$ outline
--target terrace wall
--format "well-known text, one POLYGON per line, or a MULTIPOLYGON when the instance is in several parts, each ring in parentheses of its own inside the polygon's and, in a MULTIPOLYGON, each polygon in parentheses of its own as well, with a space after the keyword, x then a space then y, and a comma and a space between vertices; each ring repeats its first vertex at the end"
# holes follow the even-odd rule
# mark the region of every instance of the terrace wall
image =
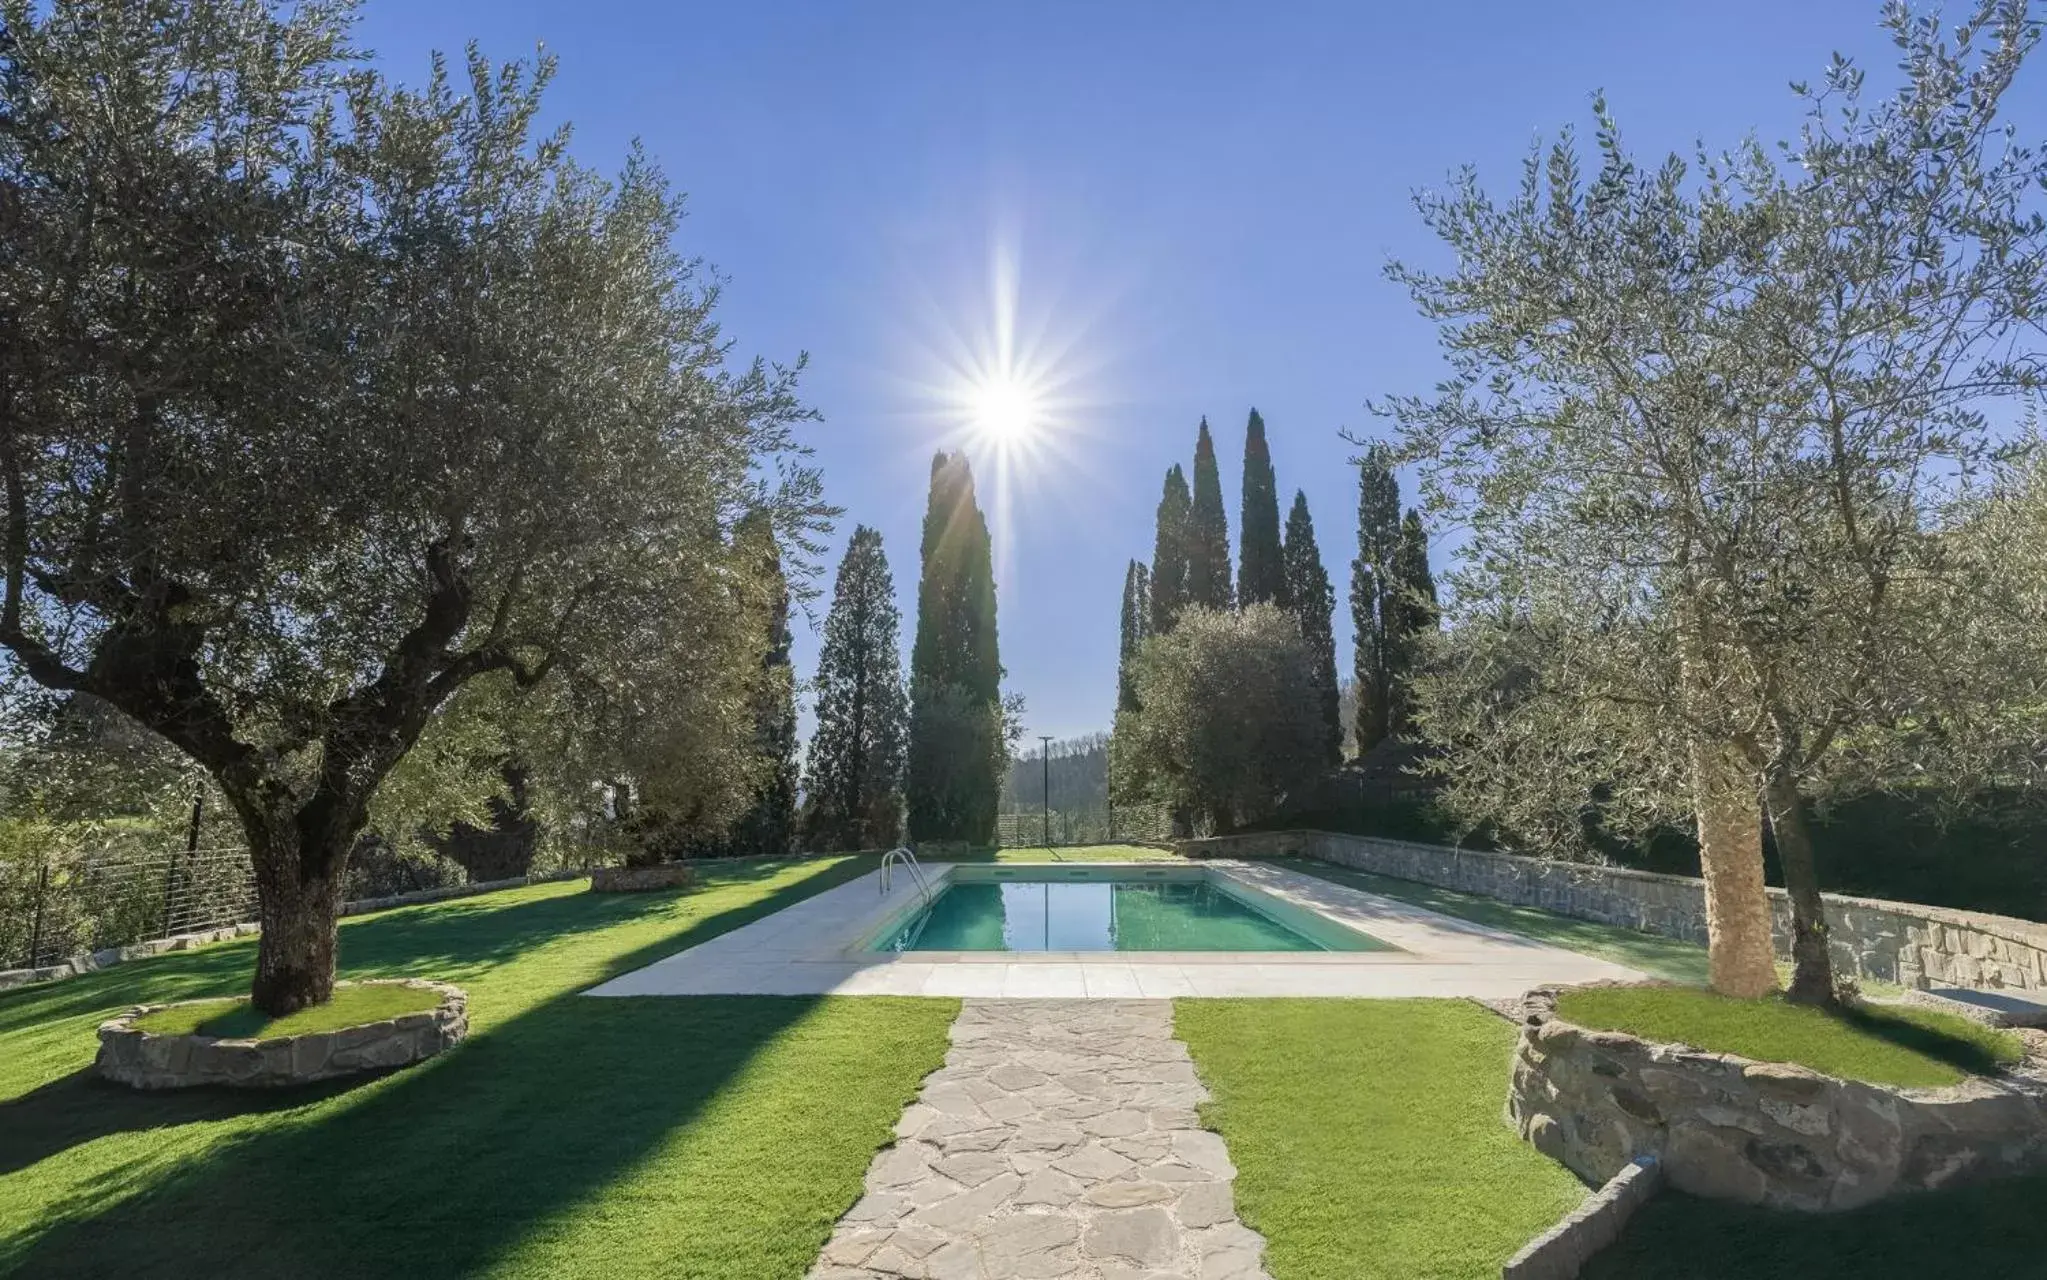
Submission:
MULTIPOLYGON (((1322 831, 1301 830, 1251 833, 1180 842, 1175 846, 1185 856, 1248 858, 1299 855, 1372 873, 1474 894, 1572 917, 1702 944, 1707 940, 1702 881, 1695 878, 1322 831)), ((1825 898, 1837 971, 1920 989, 1947 987, 2010 991, 2034 1000, 2047 995, 2047 925, 2016 918, 1930 906, 1828 894, 1825 898)), ((1776 941, 1781 955, 1789 955, 1790 907, 1784 891, 1772 888, 1776 941)))

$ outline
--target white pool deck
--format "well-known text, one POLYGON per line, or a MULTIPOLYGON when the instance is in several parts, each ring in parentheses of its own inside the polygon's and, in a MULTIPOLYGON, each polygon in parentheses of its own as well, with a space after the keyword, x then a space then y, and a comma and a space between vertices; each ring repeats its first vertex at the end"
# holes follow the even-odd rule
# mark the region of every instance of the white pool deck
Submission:
MULTIPOLYGON (((1339 997, 1467 997, 1488 1000, 1510 999, 1541 984, 1643 979, 1636 970, 1269 864, 1215 859, 1201 867, 1379 938, 1399 950, 1363 952, 874 952, 861 945, 914 904, 919 892, 909 876, 898 870, 885 897, 875 874, 835 887, 770 916, 590 989, 591 996, 734 995, 881 995, 1018 998, 1339 997)), ((936 889, 949 879, 952 864, 930 864, 924 871, 936 889)), ((1135 863, 1132 872, 1158 867, 1157 863, 1135 863)))

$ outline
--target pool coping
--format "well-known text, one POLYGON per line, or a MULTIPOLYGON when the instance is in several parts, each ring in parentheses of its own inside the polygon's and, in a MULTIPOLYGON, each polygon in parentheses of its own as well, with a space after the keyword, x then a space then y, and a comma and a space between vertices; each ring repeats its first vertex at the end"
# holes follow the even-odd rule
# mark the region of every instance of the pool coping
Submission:
MULTIPOLYGON (((1213 859, 1179 870, 1189 878, 1212 874, 1343 927, 1368 934, 1398 949, 1369 951, 1153 952, 895 952, 862 949, 925 903, 912 876, 897 870, 890 893, 879 893, 879 872, 834 887, 726 934, 601 984, 584 994, 603 996, 754 994, 867 994, 1041 998, 1166 998, 1180 996, 1440 996, 1506 1000, 1545 983, 1642 979, 1636 970, 1268 863, 1213 859)), ((932 863, 922 869, 931 891, 950 884, 955 868, 977 864, 932 863)), ((1088 864, 1092 875, 1157 871, 1157 862, 1088 864)))
POLYGON ((939 963, 1022 962, 1034 956, 1054 957, 1061 964, 1111 957, 1142 964, 1146 957, 1162 957, 1165 963, 1197 962, 1205 957, 1239 963, 1285 956, 1341 956, 1398 951, 1396 944, 1232 874, 1233 864, 1218 863, 1178 864, 1144 861, 1140 862, 1042 863, 945 863, 925 868, 923 891, 882 916, 880 923, 863 933, 842 953, 851 960, 880 955, 939 963), (1051 951, 909 949, 895 952, 878 946, 954 886, 984 883, 1104 883, 1121 879, 1172 883, 1213 882, 1233 898, 1317 946, 1311 950, 1203 951, 1123 950, 1051 951), (1360 934, 1379 945, 1348 950, 1321 946, 1313 931, 1318 927, 1360 934), (1307 921, 1296 923, 1293 916, 1306 916, 1307 921))

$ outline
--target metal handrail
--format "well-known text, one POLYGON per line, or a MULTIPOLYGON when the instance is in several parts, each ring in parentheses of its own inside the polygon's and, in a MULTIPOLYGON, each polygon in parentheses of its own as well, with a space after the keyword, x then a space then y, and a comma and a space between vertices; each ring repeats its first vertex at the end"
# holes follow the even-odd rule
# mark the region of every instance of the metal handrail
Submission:
POLYGON ((890 850, 884 857, 879 871, 879 893, 885 896, 892 891, 892 868, 899 863, 908 869, 923 901, 928 905, 933 897, 913 851, 906 846, 890 850))

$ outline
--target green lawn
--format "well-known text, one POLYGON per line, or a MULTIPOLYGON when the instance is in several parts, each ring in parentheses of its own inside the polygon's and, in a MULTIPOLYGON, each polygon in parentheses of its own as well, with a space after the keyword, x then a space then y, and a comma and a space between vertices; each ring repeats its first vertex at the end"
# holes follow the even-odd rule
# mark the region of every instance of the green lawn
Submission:
POLYGON ((1583 1280, 1927 1280, 1934 1277, 1980 1277, 1984 1280, 2021 1280, 2047 1271, 2047 1218, 2039 1211, 2047 1201, 2047 1173, 1892 1199, 1857 1210, 1838 1214, 1798 1214, 1702 1200, 1667 1191, 1642 1208, 1617 1243, 1595 1257, 1582 1273, 1583 1280))
POLYGON ((1968 1074, 1990 1072, 2023 1056, 2023 1046, 2016 1037, 1946 1013, 1918 1008, 1865 1006, 1838 1014, 1790 1004, 1781 998, 1740 1000, 1697 989, 1680 987, 1612 987, 1569 990, 1559 1000, 1558 1015, 1566 1021, 1766 1061, 1793 1063, 1833 1076, 1889 1085, 1924 1087, 1957 1084, 1968 1074))
POLYGON ((1077 861, 1146 861, 1175 860, 1180 856, 1168 849, 1126 844, 1055 847, 1031 846, 976 850, 958 858, 937 858, 933 860, 1014 862, 1077 861))
POLYGON ((702 886, 682 893, 588 895, 581 882, 549 884, 351 919, 341 926, 343 977, 426 976, 456 981, 470 992, 471 1035, 464 1044, 416 1069, 278 1094, 197 1091, 142 1095, 88 1076, 96 1023, 134 1003, 237 994, 248 980, 253 939, 172 954, 0 997, 0 1272, 30 1276, 661 1276, 782 1280, 806 1269, 924 1075, 941 1063, 957 1001, 876 998, 582 998, 575 991, 748 922, 873 867, 872 858, 708 864, 702 886))
POLYGON ((1618 963, 1668 981, 1704 985, 1708 978, 1707 952, 1702 946, 1622 928, 1573 919, 1535 908, 1511 905, 1497 900, 1352 869, 1307 858, 1287 857, 1270 860, 1287 868, 1465 920, 1521 934, 1555 946, 1618 963))
POLYGON ((337 986, 331 1001, 276 1018, 256 1011, 245 997, 177 1004, 155 1010, 134 1021, 136 1029, 160 1035, 198 1034, 223 1038, 287 1037, 370 1023, 436 1008, 442 995, 433 989, 391 985, 350 984, 337 986))
POLYGON ((1236 1204, 1247 1223, 1268 1237, 1267 1269, 1278 1280, 1496 1280, 1503 1262, 1580 1201, 1586 1192, 1574 1177, 1521 1141, 1500 1119, 1515 1026, 1469 1002, 1434 1000, 1253 999, 1176 1001, 1176 1025, 1214 1099, 1203 1112, 1206 1122, 1224 1136, 1237 1166, 1236 1204))

